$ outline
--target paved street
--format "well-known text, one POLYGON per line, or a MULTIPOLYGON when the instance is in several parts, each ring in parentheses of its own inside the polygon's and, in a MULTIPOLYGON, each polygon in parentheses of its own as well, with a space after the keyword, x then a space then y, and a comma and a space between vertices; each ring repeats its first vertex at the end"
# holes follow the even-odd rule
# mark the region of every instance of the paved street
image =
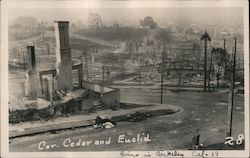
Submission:
MULTIPOLYGON (((119 122, 115 128, 107 129, 80 128, 73 130, 61 131, 57 133, 46 133, 37 135, 12 139, 10 145, 10 151, 107 151, 130 150, 148 150, 171 149, 187 149, 191 147, 192 137, 196 128, 200 130, 201 139, 200 142, 205 145, 224 142, 226 125, 228 93, 220 93, 216 92, 210 93, 188 91, 184 92, 174 92, 166 91, 164 94, 164 103, 179 106, 184 110, 173 115, 166 115, 154 117, 138 122, 119 122), (128 138, 136 142, 125 143, 125 138, 128 138), (44 143, 52 145, 46 147, 44 143)), ((159 103, 160 99, 160 94, 159 90, 148 90, 140 88, 130 88, 122 89, 121 87, 121 101, 152 103, 159 103)), ((241 94, 235 94, 235 101, 233 123, 233 137, 237 139, 238 134, 243 134, 244 128, 244 96, 241 94)))

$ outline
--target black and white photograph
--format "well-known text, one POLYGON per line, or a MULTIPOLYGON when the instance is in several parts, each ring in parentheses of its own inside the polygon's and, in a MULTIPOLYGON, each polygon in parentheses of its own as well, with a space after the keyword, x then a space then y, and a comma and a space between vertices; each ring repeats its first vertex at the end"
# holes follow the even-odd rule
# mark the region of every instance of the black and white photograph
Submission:
POLYGON ((140 157, 144 158, 215 157, 249 157, 249 14, 248 1, 222 1, 60 1, 2 1, 1 8, 1 151, 2 157, 119 157, 125 158, 140 157))

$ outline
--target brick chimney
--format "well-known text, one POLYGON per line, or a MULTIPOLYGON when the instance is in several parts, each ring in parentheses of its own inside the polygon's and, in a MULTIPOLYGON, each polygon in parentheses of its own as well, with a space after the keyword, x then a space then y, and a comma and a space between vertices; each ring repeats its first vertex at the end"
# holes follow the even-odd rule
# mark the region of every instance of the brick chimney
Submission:
POLYGON ((35 50, 34 46, 27 46, 27 71, 28 69, 27 76, 27 85, 26 89, 27 87, 28 97, 31 99, 37 99, 37 80, 38 80, 36 68, 35 50))
POLYGON ((56 89, 59 90, 69 91, 73 90, 72 68, 72 64, 71 51, 69 40, 69 22, 67 21, 55 21, 54 23, 56 39, 56 66, 57 72, 56 85, 56 89))

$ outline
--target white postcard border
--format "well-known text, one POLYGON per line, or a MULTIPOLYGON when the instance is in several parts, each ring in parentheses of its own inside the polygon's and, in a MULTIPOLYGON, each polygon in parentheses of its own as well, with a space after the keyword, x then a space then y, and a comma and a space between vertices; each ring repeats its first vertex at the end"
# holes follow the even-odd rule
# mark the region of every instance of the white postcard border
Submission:
MULTIPOLYGON (((3 157, 101 157, 120 157, 120 151, 114 152, 9 152, 8 115, 8 46, 8 15, 7 13, 8 9, 15 8, 99 8, 97 7, 105 8, 128 7, 134 8, 139 7, 206 7, 239 6, 244 8, 244 63, 245 91, 244 95, 245 121, 245 151, 223 150, 218 150, 220 157, 236 157, 249 156, 249 87, 249 20, 249 14, 248 1, 242 1, 244 0, 236 1, 219 1, 221 0, 215 1, 143 1, 145 0, 137 1, 51 1, 53 0, 45 1, 7 1, 3 0, 1 3, 1 149, 1 153, 3 157)), ((177 152, 183 153, 187 157, 193 157, 192 152, 194 151, 181 150, 177 152)), ((155 151, 151 151, 139 152, 134 151, 134 152, 144 154, 142 153, 150 152, 153 156, 155 153, 155 151)), ((204 151, 209 153, 214 152, 214 149, 209 151, 204 151)))

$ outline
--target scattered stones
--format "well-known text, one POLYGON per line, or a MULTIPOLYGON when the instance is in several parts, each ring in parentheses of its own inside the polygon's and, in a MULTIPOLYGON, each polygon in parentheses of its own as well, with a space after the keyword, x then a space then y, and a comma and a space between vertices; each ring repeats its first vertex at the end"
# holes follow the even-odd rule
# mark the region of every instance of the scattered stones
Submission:
POLYGON ((115 127, 116 123, 113 121, 110 120, 112 119, 107 118, 104 116, 97 116, 95 121, 94 128, 107 128, 107 129, 115 127))
POLYGON ((220 102, 222 103, 215 103, 218 105, 226 106, 228 104, 226 103, 220 102))
POLYGON ((183 122, 180 120, 176 120, 178 121, 174 121, 174 123, 179 124, 183 122))
POLYGON ((218 132, 220 130, 216 128, 211 128, 213 129, 209 129, 213 132, 218 132))
POLYGON ((55 116, 62 116, 62 112, 60 111, 56 111, 55 116))
POLYGON ((179 132, 175 131, 171 131, 170 134, 177 134, 179 132))
POLYGON ((196 118, 195 121, 200 121, 201 119, 200 118, 196 118))

